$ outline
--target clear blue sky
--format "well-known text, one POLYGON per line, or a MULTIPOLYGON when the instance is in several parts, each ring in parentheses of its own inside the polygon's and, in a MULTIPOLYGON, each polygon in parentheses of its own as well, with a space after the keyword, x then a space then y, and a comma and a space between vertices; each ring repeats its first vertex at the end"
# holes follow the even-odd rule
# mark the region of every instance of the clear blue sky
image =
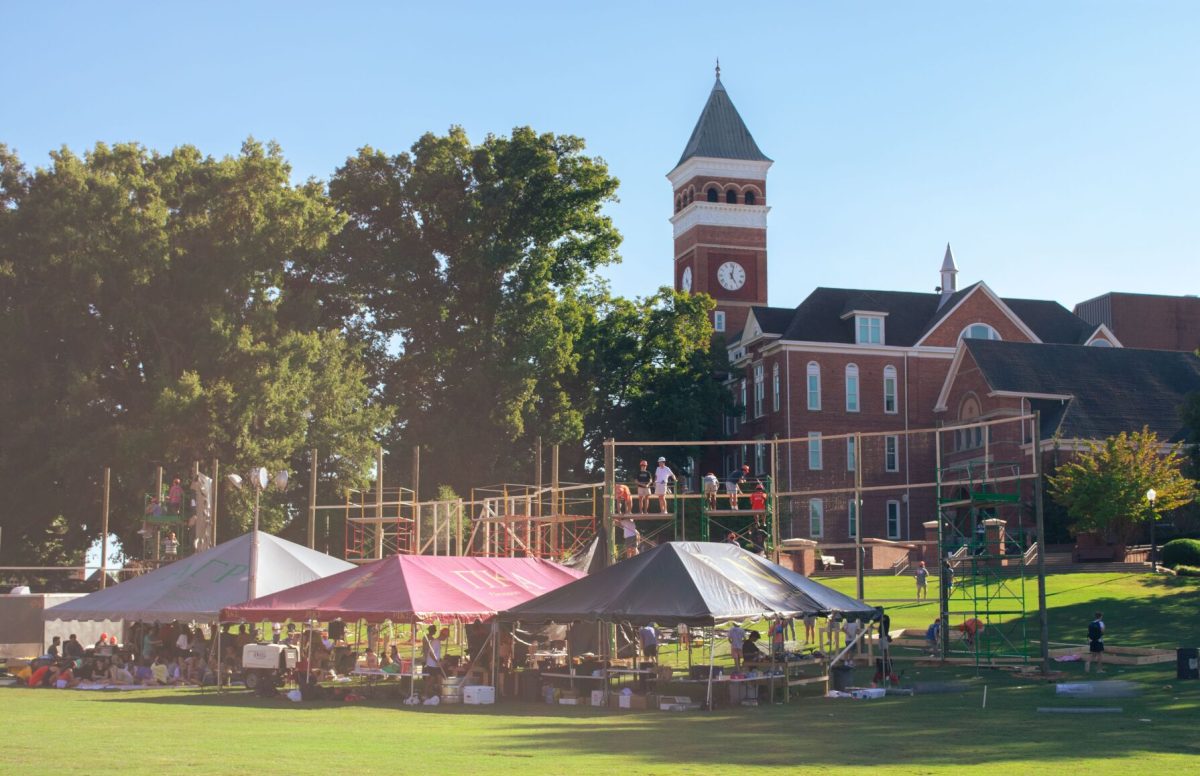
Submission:
POLYGON ((1111 289, 1168 294, 1200 292, 1200 2, 850 2, 366 3, 51 3, 6 1, 0 136, 31 165, 45 165, 47 152, 65 144, 78 152, 100 141, 135 140, 162 150, 189 142, 216 156, 235 152, 245 136, 278 140, 299 177, 325 177, 364 143, 395 153, 424 133, 462 124, 475 139, 528 123, 539 130, 582 135, 621 180, 620 201, 610 211, 624 236, 623 265, 609 272, 615 291, 632 296, 671 282, 671 190, 664 176, 678 158, 712 84, 714 57, 721 56, 724 83, 762 149, 776 161, 769 177, 771 304, 794 306, 816 285, 932 291, 946 241, 954 244, 962 284, 982 279, 1002 295, 1057 299, 1067 305, 1111 289))

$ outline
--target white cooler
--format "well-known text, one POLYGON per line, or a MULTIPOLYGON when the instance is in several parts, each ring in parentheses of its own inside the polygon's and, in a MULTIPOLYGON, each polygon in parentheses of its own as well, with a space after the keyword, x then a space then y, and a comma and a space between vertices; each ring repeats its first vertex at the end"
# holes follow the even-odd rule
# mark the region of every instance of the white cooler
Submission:
POLYGON ((495 688, 490 686, 475 686, 473 685, 464 687, 462 693, 463 703, 473 705, 486 705, 495 703, 495 688))

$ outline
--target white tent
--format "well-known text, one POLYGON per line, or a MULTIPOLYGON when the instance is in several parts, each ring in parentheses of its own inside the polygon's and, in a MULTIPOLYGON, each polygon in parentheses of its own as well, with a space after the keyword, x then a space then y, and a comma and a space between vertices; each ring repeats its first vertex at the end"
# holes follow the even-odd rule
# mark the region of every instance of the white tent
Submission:
POLYGON ((258 542, 250 533, 114 586, 44 610, 42 614, 44 620, 92 620, 161 621, 178 620, 215 621, 221 609, 250 599, 251 549, 257 544, 256 592, 259 597, 352 568, 352 564, 263 532, 258 532, 258 542))

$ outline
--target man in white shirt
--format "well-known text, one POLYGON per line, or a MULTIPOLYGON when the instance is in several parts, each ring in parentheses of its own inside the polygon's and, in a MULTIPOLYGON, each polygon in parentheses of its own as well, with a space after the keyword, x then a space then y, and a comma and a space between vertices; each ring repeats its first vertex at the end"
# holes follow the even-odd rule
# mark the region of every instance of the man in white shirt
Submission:
POLYGON ((667 465, 665 457, 659 457, 657 467, 655 471, 655 493, 658 497, 660 513, 666 513, 667 509, 666 495, 669 482, 678 480, 673 472, 667 465))

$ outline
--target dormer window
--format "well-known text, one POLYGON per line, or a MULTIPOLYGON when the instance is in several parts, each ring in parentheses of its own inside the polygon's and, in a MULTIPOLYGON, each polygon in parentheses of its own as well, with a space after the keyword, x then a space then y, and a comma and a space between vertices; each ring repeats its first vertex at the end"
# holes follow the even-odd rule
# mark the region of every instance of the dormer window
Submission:
POLYGON ((963 339, 969 338, 974 339, 1001 340, 999 333, 991 326, 985 323, 973 323, 965 328, 959 337, 963 339))
POLYGON ((883 318, 879 316, 861 315, 856 316, 857 344, 883 344, 883 318))

